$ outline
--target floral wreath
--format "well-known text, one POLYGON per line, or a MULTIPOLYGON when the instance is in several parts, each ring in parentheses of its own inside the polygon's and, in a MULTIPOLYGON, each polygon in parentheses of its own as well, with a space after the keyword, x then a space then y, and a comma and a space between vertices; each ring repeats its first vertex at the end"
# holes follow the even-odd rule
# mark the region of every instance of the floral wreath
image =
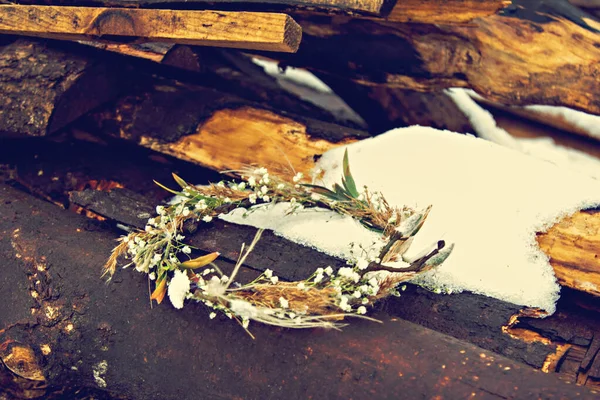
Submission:
POLYGON ((169 206, 156 206, 157 216, 149 219, 144 231, 134 231, 120 238, 104 268, 104 274, 112 278, 121 255, 131 260, 125 267, 134 265, 136 270, 147 274, 154 287, 149 299, 161 304, 166 294, 175 308, 182 309, 185 299, 195 300, 210 308, 209 318, 213 320, 219 312, 236 321, 252 336, 248 329, 250 320, 272 325, 290 328, 341 328, 343 319, 350 316, 366 318, 367 308, 379 300, 391 295, 399 296, 398 285, 412 279, 416 276, 439 266, 451 253, 454 245, 446 246, 443 240, 438 241, 433 250, 415 259, 406 259, 405 254, 428 216, 431 206, 420 212, 407 207, 392 207, 379 192, 371 193, 366 186, 362 192, 358 191, 350 170, 347 150, 344 155, 342 185, 334 184, 331 189, 314 184, 318 171, 311 184, 306 183, 302 173, 297 173, 290 179, 270 174, 266 168, 248 168, 236 172, 241 178, 241 182, 230 181, 206 186, 192 186, 173 173, 174 179, 182 190, 176 191, 155 183, 177 196, 169 206), (216 252, 192 258, 192 247, 185 244, 184 225, 187 221, 210 223, 214 218, 238 208, 243 208, 251 212, 257 208, 284 202, 289 204, 288 215, 309 207, 320 207, 354 218, 367 228, 380 234, 384 244, 373 249, 360 249, 360 254, 347 262, 349 266, 335 270, 330 266, 319 267, 306 279, 294 282, 281 281, 269 268, 251 282, 243 284, 234 281, 237 273, 259 240, 263 230, 259 230, 249 246, 242 245, 240 256, 230 276, 225 275, 214 262, 220 254, 216 252), (401 261, 407 268, 396 268, 388 264, 401 261))

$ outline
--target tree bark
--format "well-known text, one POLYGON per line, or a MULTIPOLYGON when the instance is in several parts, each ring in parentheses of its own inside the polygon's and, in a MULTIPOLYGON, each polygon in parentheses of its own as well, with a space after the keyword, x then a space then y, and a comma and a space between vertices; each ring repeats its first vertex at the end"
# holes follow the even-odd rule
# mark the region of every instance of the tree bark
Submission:
POLYGON ((97 52, 79 45, 5 37, 0 48, 0 131, 0 136, 42 136, 56 132, 80 116, 103 103, 115 98, 123 91, 127 89, 131 72, 127 64, 115 65, 108 59, 102 59, 97 52))

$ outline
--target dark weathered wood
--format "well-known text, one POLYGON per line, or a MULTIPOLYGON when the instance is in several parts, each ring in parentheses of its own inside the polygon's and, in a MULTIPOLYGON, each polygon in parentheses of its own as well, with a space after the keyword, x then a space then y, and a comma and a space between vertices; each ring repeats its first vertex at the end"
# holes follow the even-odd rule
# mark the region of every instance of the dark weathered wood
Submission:
POLYGON ((128 64, 115 65, 108 59, 103 59, 95 52, 80 45, 4 37, 0 45, 0 123, 0 136, 42 136, 55 132, 85 113, 103 103, 116 97, 129 86, 131 76, 128 64))
POLYGON ((184 69, 190 72, 199 82, 246 99, 250 101, 266 104, 279 110, 317 120, 328 121, 355 129, 361 129, 357 124, 353 123, 307 101, 303 100, 281 87, 276 79, 265 73, 264 69, 252 62, 251 57, 237 50, 194 46, 176 45, 166 53, 162 60, 162 64, 184 69))
POLYGON ((270 51, 293 52, 297 50, 301 39, 301 29, 292 18, 285 14, 275 13, 230 12, 144 9, 119 9, 96 7, 44 6, 24 5, 0 5, 0 33, 70 40, 112 39, 147 42, 158 41, 270 51))
POLYGON ((487 98, 509 104, 544 104, 563 105, 600 115, 600 103, 597 95, 600 91, 598 79, 600 55, 598 24, 593 18, 565 0, 533 1, 518 0, 500 14, 475 19, 464 25, 425 25, 386 23, 339 18, 333 19, 297 18, 304 31, 303 45, 297 55, 281 58, 291 65, 304 67, 327 74, 375 86, 379 85, 423 91, 436 90, 446 87, 471 87, 487 98))
POLYGON ((461 133, 474 133, 471 125, 466 117, 449 97, 441 91, 433 92, 424 92, 379 86, 375 87, 354 82, 354 81, 326 74, 322 76, 326 84, 351 107, 358 113, 367 124, 369 132, 374 135, 388 131, 395 128, 414 125, 429 126, 439 129, 445 129, 461 133))
POLYGON ((0 343, 20 343, 33 349, 41 372, 48 384, 97 388, 106 385, 105 390, 130 399, 189 399, 201 397, 245 397, 260 398, 279 397, 283 391, 289 398, 324 397, 403 397, 400 393, 430 397, 466 398, 472 394, 484 396, 594 398, 588 389, 565 384, 548 375, 537 373, 528 367, 474 346, 381 313, 377 315, 385 324, 356 320, 342 332, 306 331, 285 331, 257 325, 251 327, 258 340, 254 342, 229 320, 218 319, 209 323, 207 313, 194 304, 179 312, 165 305, 150 309, 145 295, 146 283, 141 275, 128 271, 119 274, 110 286, 99 284, 98 270, 113 245, 114 234, 103 231, 84 231, 85 220, 4 186, 0 186, 0 200, 4 206, 0 219, 1 284, 12 307, 1 309, 0 343))

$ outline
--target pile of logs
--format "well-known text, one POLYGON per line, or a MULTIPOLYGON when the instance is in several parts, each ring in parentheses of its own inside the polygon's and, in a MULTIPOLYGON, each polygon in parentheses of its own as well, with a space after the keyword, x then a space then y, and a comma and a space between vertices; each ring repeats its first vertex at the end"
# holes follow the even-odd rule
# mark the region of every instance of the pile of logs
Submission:
MULTIPOLYGON (((549 256, 563 290, 556 314, 540 320, 534 311, 476 294, 438 295, 410 285, 402 296, 380 303, 374 315, 384 324, 356 320, 341 332, 316 330, 294 331, 254 325, 254 342, 227 319, 209 321, 207 311, 195 303, 177 311, 168 305, 149 307, 147 280, 140 274, 119 272, 110 285, 103 285, 100 270, 121 232, 117 226, 141 228, 167 194, 152 181, 169 182, 172 171, 197 184, 221 179, 218 172, 250 164, 308 172, 326 150, 398 127, 418 124, 472 134, 470 122, 441 90, 450 87, 470 87, 480 94, 516 131, 536 129, 567 138, 573 134, 526 120, 513 106, 529 104, 561 105, 600 115, 600 23, 594 17, 596 1, 538 0, 294 0, 220 1, 137 0, 46 2, 28 1, 0 6, 0 104, 0 294, 0 399, 66 398, 149 399, 244 398, 412 398, 416 397, 593 398, 600 386, 600 212, 588 209, 562 221, 538 237, 539 246, 549 256), (291 82, 284 85, 252 61, 253 56, 312 71, 334 91, 326 94, 291 82)), ((257 248, 248 258, 239 276, 250 280, 269 267, 286 281, 306 277, 319 265, 344 266, 344 262, 265 232, 257 248)), ((190 236, 191 244, 206 252, 220 251, 223 268, 233 268, 243 242, 250 243, 256 229, 217 221, 190 236)), ((579 138, 591 152, 599 152, 600 144, 579 138)))

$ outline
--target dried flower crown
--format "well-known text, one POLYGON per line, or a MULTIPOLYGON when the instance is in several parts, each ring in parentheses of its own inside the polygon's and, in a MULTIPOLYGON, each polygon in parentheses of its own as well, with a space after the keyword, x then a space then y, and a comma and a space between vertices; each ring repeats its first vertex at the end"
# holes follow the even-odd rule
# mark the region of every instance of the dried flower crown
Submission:
POLYGON ((454 248, 439 240, 433 250, 415 259, 408 260, 404 257, 416 235, 425 222, 431 207, 421 212, 405 207, 391 207, 380 193, 372 193, 365 187, 362 193, 358 191, 350 170, 347 151, 343 160, 343 175, 341 185, 335 184, 331 189, 313 184, 303 183, 304 175, 298 172, 290 181, 278 175, 271 175, 266 168, 249 169, 237 171, 243 180, 240 184, 233 181, 203 186, 192 186, 173 173, 174 179, 182 190, 176 191, 157 183, 166 190, 178 196, 172 205, 156 207, 157 216, 149 219, 144 231, 132 232, 121 238, 104 268, 110 278, 115 272, 119 257, 123 255, 130 259, 136 270, 146 273, 155 284, 150 299, 161 303, 167 294, 175 308, 183 308, 184 299, 191 299, 201 302, 211 309, 209 317, 214 318, 218 312, 236 320, 247 330, 250 320, 288 328, 339 327, 344 326, 340 321, 349 316, 366 318, 367 307, 380 299, 390 295, 398 295, 398 285, 440 265, 454 248), (367 228, 379 233, 385 244, 374 249, 360 249, 361 254, 348 262, 349 266, 334 271, 330 266, 318 267, 312 275, 301 281, 283 282, 269 268, 250 283, 240 284, 234 281, 239 270, 261 237, 262 230, 258 231, 252 243, 247 248, 244 244, 231 276, 224 275, 214 262, 220 253, 212 253, 191 259, 192 248, 184 243, 184 224, 189 221, 210 223, 212 219, 237 208, 250 210, 282 202, 288 203, 290 215, 306 207, 321 207, 354 218, 367 228), (400 263, 406 268, 397 268, 389 263, 400 263))

